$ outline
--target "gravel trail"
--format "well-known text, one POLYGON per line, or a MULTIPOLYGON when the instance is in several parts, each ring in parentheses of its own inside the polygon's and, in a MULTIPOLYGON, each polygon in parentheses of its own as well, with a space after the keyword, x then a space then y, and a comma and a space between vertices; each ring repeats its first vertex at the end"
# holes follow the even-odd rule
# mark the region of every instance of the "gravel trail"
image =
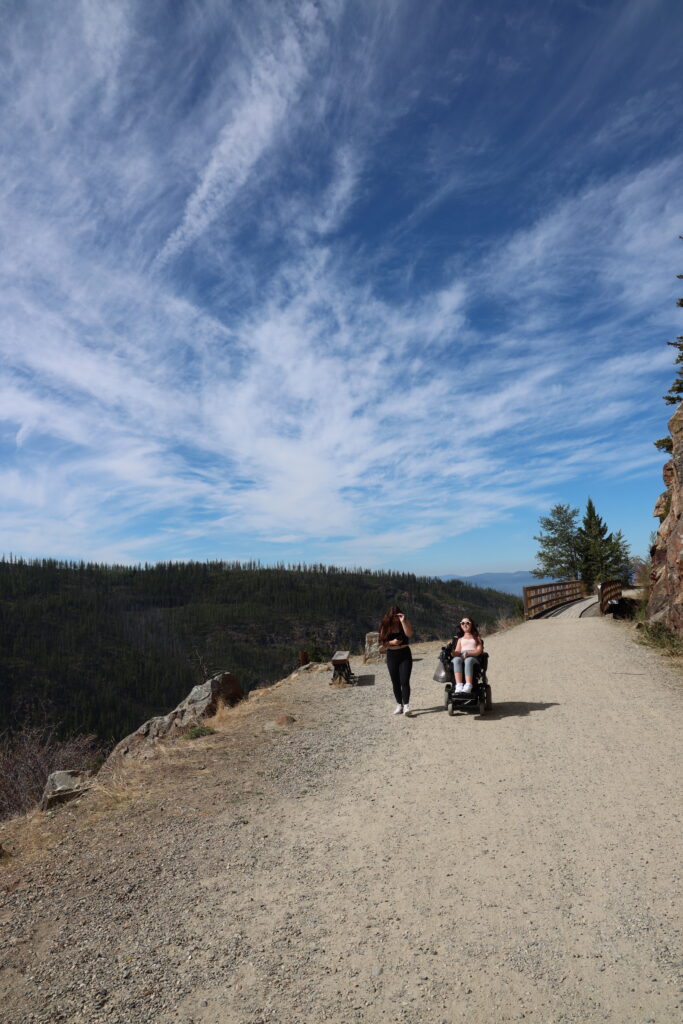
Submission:
POLYGON ((599 618, 560 618, 530 622, 489 638, 493 714, 449 717, 442 707, 442 687, 431 680, 440 644, 416 644, 411 719, 396 715, 385 665, 354 665, 363 685, 333 689, 326 674, 301 672, 219 718, 216 735, 162 747, 155 760, 130 769, 120 782, 53 813, 0 826, 0 839, 17 852, 0 864, 0 1021, 4 1024, 71 1022, 190 1024, 456 1024, 492 1024, 523 1019, 541 1024, 678 1022, 681 1018, 680 767, 683 691, 680 670, 633 641, 632 627, 599 618), (287 726, 274 723, 282 712, 296 719, 287 726))

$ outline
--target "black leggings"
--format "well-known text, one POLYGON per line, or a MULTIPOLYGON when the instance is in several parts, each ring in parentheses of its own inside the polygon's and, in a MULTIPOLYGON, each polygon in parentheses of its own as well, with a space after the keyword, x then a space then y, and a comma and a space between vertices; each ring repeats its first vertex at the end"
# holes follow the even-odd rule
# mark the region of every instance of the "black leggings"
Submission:
POLYGON ((395 651, 387 651, 387 666, 391 679, 394 694, 397 704, 409 705, 410 699, 410 678, 412 667, 412 656, 410 648, 406 647, 395 651))

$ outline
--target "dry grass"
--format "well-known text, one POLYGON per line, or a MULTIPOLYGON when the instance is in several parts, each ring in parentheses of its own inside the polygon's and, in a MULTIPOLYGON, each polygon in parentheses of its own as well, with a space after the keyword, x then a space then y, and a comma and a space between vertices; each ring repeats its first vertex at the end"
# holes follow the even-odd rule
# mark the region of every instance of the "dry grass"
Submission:
POLYGON ((219 701, 214 715, 204 720, 204 724, 216 732, 224 731, 225 729, 234 719, 236 711, 240 704, 232 706, 226 705, 223 701, 219 701))
MULTIPOLYGON (((154 743, 144 760, 127 760, 111 768, 106 766, 93 778, 91 788, 74 802, 45 813, 38 811, 35 804, 42 793, 42 785, 29 811, 18 811, 0 822, 0 843, 9 854, 0 858, 0 874, 21 864, 33 863, 48 855, 64 838, 65 830, 74 827, 80 832, 95 831, 102 835, 118 828, 124 823, 159 811, 160 804, 165 804, 163 813, 166 818, 188 813, 186 805, 175 798, 174 779, 184 785, 189 773, 201 770, 213 763, 222 741, 220 735, 208 734, 190 743, 183 742, 183 735, 154 743), (199 760, 192 753, 199 753, 199 760)), ((255 710, 254 705, 271 696, 272 687, 233 707, 219 706, 214 716, 205 723, 216 733, 227 733, 237 727, 255 710)), ((58 768, 72 767, 60 760, 58 768)))
POLYGON ((74 802, 45 813, 35 808, 24 814, 19 814, 0 823, 0 842, 10 855, 0 858, 0 871, 10 870, 18 864, 34 863, 55 849, 64 839, 65 831, 74 827, 81 831, 88 827, 101 829, 104 822, 116 828, 116 822, 136 810, 143 810, 153 798, 149 766, 130 765, 102 780, 97 775, 90 790, 74 802))
POLYGON ((26 724, 16 733, 5 732, 0 737, 0 820, 25 813, 37 804, 41 797, 48 777, 53 772, 59 770, 90 770, 102 761, 103 751, 94 735, 71 737, 65 740, 57 738, 54 727, 48 720, 37 724, 26 724))
POLYGON ((36 810, 25 815, 17 816, 5 822, 0 825, 0 841, 9 855, 4 857, 0 858, 0 871, 14 868, 19 857, 23 861, 32 860, 49 851, 53 848, 55 838, 50 828, 46 826, 44 815, 36 810))
POLYGON ((82 808, 83 814, 87 817, 107 814, 142 804, 148 800, 150 793, 149 779, 146 773, 140 770, 138 766, 131 765, 114 775, 103 778, 96 777, 82 808))
POLYGON ((502 617, 497 620, 494 626, 487 631, 486 635, 490 635, 509 629, 513 628, 524 623, 524 618, 522 614, 521 616, 502 617))
POLYGON ((662 623, 655 623, 641 622, 636 633, 636 638, 642 643, 653 648, 670 657, 680 659, 683 655, 683 638, 671 630, 662 623))

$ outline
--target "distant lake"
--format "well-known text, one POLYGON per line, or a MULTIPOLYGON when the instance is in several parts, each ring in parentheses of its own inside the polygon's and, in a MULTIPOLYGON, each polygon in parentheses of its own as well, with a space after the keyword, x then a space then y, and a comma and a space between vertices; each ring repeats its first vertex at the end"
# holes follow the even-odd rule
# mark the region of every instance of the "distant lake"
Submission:
POLYGON ((537 585, 545 583, 554 582, 553 578, 537 578, 529 571, 521 571, 512 572, 489 572, 466 576, 455 574, 441 576, 440 578, 445 581, 457 579, 482 588, 491 588, 521 597, 525 586, 537 585))

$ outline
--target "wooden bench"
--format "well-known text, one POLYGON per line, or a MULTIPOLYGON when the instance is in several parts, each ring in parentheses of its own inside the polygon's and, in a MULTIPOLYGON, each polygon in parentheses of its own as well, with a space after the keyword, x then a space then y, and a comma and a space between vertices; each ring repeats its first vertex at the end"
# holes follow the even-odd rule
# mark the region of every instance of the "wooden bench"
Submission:
POLYGON ((350 651, 336 651, 331 658, 333 669, 332 683, 339 682, 343 682, 349 684, 353 683, 354 678, 349 661, 350 651))

